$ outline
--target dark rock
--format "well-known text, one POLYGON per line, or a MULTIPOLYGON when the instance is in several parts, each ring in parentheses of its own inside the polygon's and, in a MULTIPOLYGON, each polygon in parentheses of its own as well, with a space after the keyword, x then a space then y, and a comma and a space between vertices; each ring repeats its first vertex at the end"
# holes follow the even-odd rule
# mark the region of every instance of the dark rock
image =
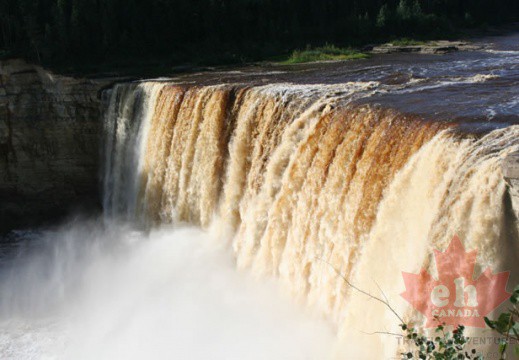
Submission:
POLYGON ((99 144, 102 127, 102 115, 101 102, 97 95, 99 89, 107 85, 107 80, 93 80, 77 79, 56 75, 21 60, 0 61, 0 233, 15 228, 34 226, 66 215, 75 209, 93 210, 99 207, 99 144))

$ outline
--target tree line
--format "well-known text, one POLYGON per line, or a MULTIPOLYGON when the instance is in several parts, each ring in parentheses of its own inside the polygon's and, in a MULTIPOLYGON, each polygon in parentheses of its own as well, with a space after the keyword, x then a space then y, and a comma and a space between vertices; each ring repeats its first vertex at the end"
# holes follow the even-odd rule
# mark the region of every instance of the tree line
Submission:
POLYGON ((514 0, 0 0, 0 56, 20 56, 46 64, 70 64, 85 62, 99 63, 114 60, 131 62, 164 59, 172 63, 238 61, 259 59, 309 45, 316 46, 329 43, 345 46, 353 46, 400 37, 425 38, 445 37, 460 28, 499 24, 519 20, 519 0, 514 0))

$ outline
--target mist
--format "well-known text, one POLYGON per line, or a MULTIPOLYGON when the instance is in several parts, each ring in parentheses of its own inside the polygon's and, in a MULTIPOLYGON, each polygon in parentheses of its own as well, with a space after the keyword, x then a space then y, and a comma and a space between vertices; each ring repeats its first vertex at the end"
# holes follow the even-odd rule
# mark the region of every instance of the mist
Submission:
POLYGON ((19 233, 13 250, 2 261, 0 272, 0 358, 13 359, 322 359, 330 354, 334 338, 332 326, 310 314, 289 300, 274 280, 256 279, 246 272, 237 272, 230 249, 209 233, 193 228, 161 228, 146 234, 123 224, 103 224, 99 221, 75 221, 55 229, 28 233, 19 233))

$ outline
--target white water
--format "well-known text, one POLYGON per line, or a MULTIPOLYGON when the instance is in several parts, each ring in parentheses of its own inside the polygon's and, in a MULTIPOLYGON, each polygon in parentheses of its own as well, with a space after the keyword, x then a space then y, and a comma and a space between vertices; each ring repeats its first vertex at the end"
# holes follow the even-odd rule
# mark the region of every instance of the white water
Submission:
POLYGON ((479 249, 479 266, 501 271, 516 268, 517 257, 505 201, 506 186, 500 170, 501 158, 519 148, 519 126, 494 131, 480 138, 457 136, 455 132, 384 109, 345 106, 351 98, 370 95, 379 84, 370 82, 350 83, 340 86, 279 84, 245 89, 223 86, 184 88, 172 84, 149 83, 118 85, 113 91, 105 125, 104 221, 74 223, 32 239, 31 251, 0 271, 6 277, 0 281, 0 357, 16 359, 162 359, 325 359, 329 357, 363 359, 390 358, 399 352, 397 341, 365 334, 378 331, 398 332, 398 323, 393 314, 351 290, 333 268, 340 270, 348 280, 375 294, 379 284, 399 313, 412 322, 422 320, 399 295, 404 289, 400 271, 417 272, 422 266, 435 273, 430 259, 434 249, 443 249, 455 233, 461 236, 468 249, 479 249), (149 236, 112 222, 114 218, 142 225, 192 223, 222 236, 194 228, 154 230, 149 236), (294 298, 327 316, 329 323, 318 321, 282 295, 270 276, 277 276, 294 298), (249 271, 264 279, 260 282, 247 275, 249 271))
POLYGON ((258 282, 247 275, 236 271, 234 261, 227 250, 219 248, 217 240, 200 230, 191 228, 156 230, 148 236, 119 225, 100 226, 100 222, 78 221, 32 238, 30 247, 23 254, 2 269, 3 278, 0 285, 0 359, 7 359, 312 359, 325 359, 332 346, 333 338, 331 327, 297 307, 281 293, 276 283, 258 282))
MULTIPOLYGON (((515 254, 509 239, 505 201, 506 186, 499 167, 503 157, 518 148, 519 126, 496 130, 480 138, 469 136, 462 138, 450 130, 442 131, 438 123, 431 125, 397 113, 375 108, 343 107, 352 98, 377 85, 364 83, 335 86, 278 84, 241 90, 227 86, 184 88, 171 84, 147 82, 136 85, 120 85, 114 89, 107 119, 107 164, 111 164, 105 191, 109 214, 149 224, 189 222, 224 235, 219 240, 233 250, 239 268, 246 269, 260 277, 276 276, 298 301, 320 311, 334 326, 339 340, 333 344, 335 358, 373 359, 394 357, 399 351, 396 339, 367 334, 381 331, 398 332, 398 321, 390 311, 349 288, 334 268, 350 281, 373 294, 379 294, 378 284, 404 319, 420 324, 424 320, 398 295, 405 289, 400 271, 418 272, 422 266, 434 272, 430 258, 434 249, 444 249, 454 234, 461 236, 468 249, 479 249, 479 265, 502 271, 514 268, 515 254)), ((319 358, 329 356, 326 350, 319 358)))

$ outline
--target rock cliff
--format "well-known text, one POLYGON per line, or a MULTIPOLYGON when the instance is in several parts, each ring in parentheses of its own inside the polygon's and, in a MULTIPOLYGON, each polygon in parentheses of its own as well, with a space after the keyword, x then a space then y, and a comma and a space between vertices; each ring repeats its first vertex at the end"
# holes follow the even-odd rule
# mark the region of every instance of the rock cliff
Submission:
POLYGON ((506 157, 502 163, 502 167, 503 175, 509 186, 509 191, 516 219, 519 219, 519 152, 514 152, 506 157))
POLYGON ((98 164, 99 160, 99 144, 102 127, 102 116, 101 101, 98 95, 101 88, 107 85, 107 81, 78 79, 55 75, 40 68, 20 60, 0 61, 0 232, 15 228, 31 226, 66 215, 73 209, 78 207, 92 209, 99 206, 98 164))

